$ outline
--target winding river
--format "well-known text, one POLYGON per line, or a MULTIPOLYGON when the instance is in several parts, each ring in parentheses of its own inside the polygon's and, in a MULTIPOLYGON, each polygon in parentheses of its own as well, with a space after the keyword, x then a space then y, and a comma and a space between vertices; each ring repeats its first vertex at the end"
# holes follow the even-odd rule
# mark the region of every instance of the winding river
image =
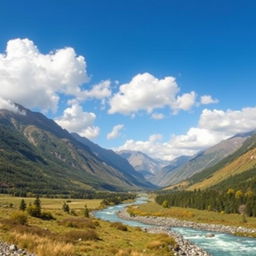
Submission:
MULTIPOLYGON (((173 227, 172 230, 182 235, 185 239, 189 240, 209 253, 214 256, 256 256, 256 239, 235 236, 228 234, 217 232, 212 232, 215 236, 210 238, 205 236, 209 232, 207 231, 181 227, 173 227)), ((121 222, 127 225, 131 226, 135 226, 149 229, 150 225, 141 223, 141 222, 129 220, 125 220, 117 216, 118 212, 127 206, 137 204, 142 204, 147 201, 147 197, 139 197, 135 202, 127 204, 121 204, 114 206, 109 207, 98 211, 94 214, 97 218, 113 222, 121 222)))

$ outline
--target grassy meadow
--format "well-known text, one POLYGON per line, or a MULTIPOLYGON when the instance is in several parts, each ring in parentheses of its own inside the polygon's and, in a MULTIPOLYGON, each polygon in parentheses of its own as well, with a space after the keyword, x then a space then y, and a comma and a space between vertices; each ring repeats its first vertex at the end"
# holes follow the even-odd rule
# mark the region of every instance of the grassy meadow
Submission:
MULTIPOLYGON (((14 243, 20 247, 34 253, 38 256, 111 256, 155 256, 159 255, 166 256, 172 255, 168 245, 176 246, 173 240, 165 234, 150 234, 145 232, 138 228, 127 227, 121 224, 115 224, 91 218, 84 217, 84 205, 86 204, 90 211, 100 207, 101 200, 69 199, 71 200, 41 198, 42 211, 46 211, 51 213, 55 219, 51 220, 45 220, 33 217, 27 215, 26 211, 23 212, 18 210, 21 198, 0 195, 0 240, 14 243), (69 207, 73 210, 73 215, 63 211, 62 206, 64 201, 68 202, 69 207), (21 223, 25 215, 27 219, 27 223, 21 223)), ((25 198, 26 203, 33 202, 35 198, 25 198)))
POLYGON ((189 208, 175 207, 165 208, 158 204, 154 202, 149 202, 143 205, 133 206, 129 206, 128 212, 136 215, 145 216, 173 217, 179 219, 202 223, 220 224, 224 225, 235 226, 243 226, 251 228, 256 228, 256 217, 246 217, 246 222, 241 215, 237 214, 228 214, 215 212, 213 211, 201 210, 189 208))

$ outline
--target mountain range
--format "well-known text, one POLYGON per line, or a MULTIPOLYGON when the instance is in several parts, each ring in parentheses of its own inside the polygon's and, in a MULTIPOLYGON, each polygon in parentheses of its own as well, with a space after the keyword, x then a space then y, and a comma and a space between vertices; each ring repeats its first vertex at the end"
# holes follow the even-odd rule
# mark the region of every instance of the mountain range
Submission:
POLYGON ((28 192, 51 194, 60 194, 77 193, 86 190, 101 190, 120 191, 152 189, 156 187, 148 182, 131 167, 128 162, 122 159, 112 151, 103 150, 98 147, 98 153, 95 154, 93 147, 76 135, 71 134, 49 119, 40 113, 30 111, 19 105, 15 106, 20 110, 16 112, 0 109, 0 192, 9 191, 28 192))
POLYGON ((129 191, 152 190, 162 187, 166 189, 185 189, 192 190, 197 189, 220 188, 239 185, 244 186, 253 181, 256 174, 256 131, 236 135, 217 144, 193 156, 181 156, 171 161, 165 161, 152 158, 141 152, 128 150, 116 152, 103 148, 89 140, 74 133, 70 133, 62 128, 52 120, 40 113, 31 111, 20 105, 16 105, 19 111, 0 110, 0 192, 7 192, 24 193, 31 192, 39 194, 67 194, 82 193, 87 190, 129 191))

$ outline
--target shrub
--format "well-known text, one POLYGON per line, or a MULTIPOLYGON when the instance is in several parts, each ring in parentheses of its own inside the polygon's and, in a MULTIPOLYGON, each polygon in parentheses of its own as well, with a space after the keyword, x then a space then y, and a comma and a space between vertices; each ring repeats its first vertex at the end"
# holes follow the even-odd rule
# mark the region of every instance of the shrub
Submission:
POLYGON ((167 200, 163 201, 162 206, 162 207, 167 208, 169 208, 169 203, 167 200))
POLYGON ((11 219, 14 223, 22 225, 26 225, 28 223, 28 219, 27 214, 26 214, 22 211, 16 211, 11 215, 11 219))
POLYGON ((30 216, 39 218, 41 215, 41 211, 34 205, 29 205, 27 208, 27 212, 30 216))
POLYGON ((169 250, 169 246, 174 247, 176 243, 175 242, 173 239, 166 234, 159 234, 159 235, 157 239, 152 241, 147 244, 147 248, 152 250, 156 250, 161 248, 165 248, 169 250))
POLYGON ((77 214, 74 209, 71 209, 70 212, 71 215, 76 216, 77 216, 77 214))
POLYGON ((17 232, 21 234, 27 234, 36 235, 42 237, 48 237, 54 238, 55 236, 56 235, 47 229, 44 229, 37 226, 29 226, 21 225, 17 225, 10 230, 16 232, 17 232))
POLYGON ((112 222, 110 226, 122 231, 128 231, 128 230, 127 226, 119 222, 114 222, 113 224, 112 222))
POLYGON ((93 230, 89 229, 85 231, 79 231, 75 230, 64 233, 63 236, 64 240, 68 242, 73 242, 83 240, 81 241, 95 240, 99 240, 98 234, 93 230))
POLYGON ((71 218, 62 219, 64 220, 60 221, 60 224, 67 227, 80 228, 89 228, 93 229, 97 226, 96 225, 91 219, 85 218, 81 218, 69 217, 71 218))
POLYGON ((62 207, 63 211, 69 213, 70 211, 69 205, 65 202, 64 202, 62 207))
POLYGON ((40 218, 44 220, 55 220, 55 219, 52 214, 51 212, 42 212, 40 218))

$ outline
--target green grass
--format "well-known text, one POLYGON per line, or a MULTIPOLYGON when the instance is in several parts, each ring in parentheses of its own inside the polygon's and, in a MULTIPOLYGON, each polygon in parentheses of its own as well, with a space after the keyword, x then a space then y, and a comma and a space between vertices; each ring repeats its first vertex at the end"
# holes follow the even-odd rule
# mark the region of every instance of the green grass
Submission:
MULTIPOLYGON (((44 198, 40 198, 42 205, 43 209, 48 210, 52 210, 61 209, 63 204, 63 202, 65 202, 69 201, 68 203, 71 209, 81 209, 84 207, 85 203, 89 209, 97 209, 99 208, 102 201, 101 199, 89 199, 91 200, 85 199, 62 199, 58 198, 56 199, 44 198)), ((10 203, 12 203, 14 207, 18 207, 22 198, 18 197, 16 197, 0 194, 0 207, 6 207, 10 205, 10 203)), ((27 204, 31 202, 31 203, 36 199, 34 198, 23 198, 27 203, 27 204)))
MULTIPOLYGON (((8 241, 37 254, 37 256, 97 256, 159 256, 157 255, 168 256, 173 255, 168 248, 169 244, 174 246, 174 240, 163 234, 150 234, 142 231, 138 228, 129 227, 121 229, 111 223, 91 218, 90 219, 82 217, 82 211, 85 203, 89 209, 99 208, 101 200, 87 200, 71 199, 70 207, 76 211, 77 216, 72 216, 62 211, 61 208, 62 204, 65 199, 54 199, 42 198, 41 200, 43 209, 51 212, 57 220, 46 221, 29 216, 28 219, 28 225, 18 225, 12 222, 11 217, 17 210, 21 198, 0 195, 0 240, 8 241), (13 208, 8 207, 9 204, 14 204, 13 208)), ((35 198, 25 198, 27 204, 35 198)))
POLYGON ((231 226, 242 226, 250 228, 256 228, 256 217, 246 217, 247 222, 244 223, 241 215, 237 214, 227 214, 204 210, 200 210, 189 208, 176 207, 164 208, 158 204, 154 202, 149 202, 149 203, 137 206, 133 206, 129 207, 128 212, 136 215, 145 216, 173 217, 178 219, 191 221, 200 223, 204 223, 219 224, 231 226))

